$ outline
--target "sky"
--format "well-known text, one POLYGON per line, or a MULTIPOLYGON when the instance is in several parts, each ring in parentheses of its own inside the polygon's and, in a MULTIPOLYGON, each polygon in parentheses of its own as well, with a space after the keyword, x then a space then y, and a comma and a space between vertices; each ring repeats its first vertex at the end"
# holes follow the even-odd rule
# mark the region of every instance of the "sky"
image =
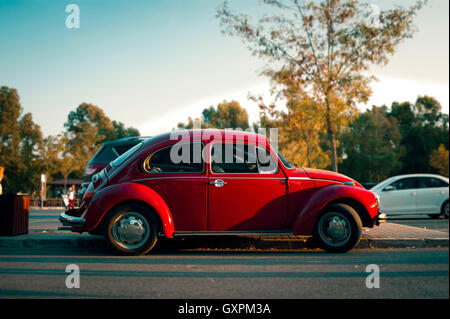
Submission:
MULTIPOLYGON (((258 120, 258 106, 247 99, 249 93, 263 95, 267 103, 273 100, 269 93, 269 79, 260 75, 266 62, 253 55, 239 39, 221 35, 219 21, 214 15, 222 0, 32 0, 0 0, 0 86, 17 88, 24 113, 30 112, 45 136, 61 133, 69 113, 85 102, 100 106, 109 118, 139 129, 142 135, 153 135, 169 131, 180 122, 186 122, 188 116, 199 117, 203 109, 226 100, 236 100, 247 109, 251 123, 258 120), (66 27, 66 6, 73 3, 80 8, 80 28, 66 27)), ((387 66, 371 68, 371 73, 380 80, 372 84, 373 94, 367 105, 359 105, 361 111, 373 105, 389 105, 394 101, 415 101, 418 95, 431 95, 438 99, 445 113, 449 113, 449 0, 429 0, 427 5, 419 14, 415 22, 419 31, 414 37, 401 44, 387 66)), ((249 13, 262 12, 258 0, 229 0, 229 7, 237 11, 249 13)), ((369 0, 383 10, 398 5, 407 6, 413 4, 413 0, 369 0)))

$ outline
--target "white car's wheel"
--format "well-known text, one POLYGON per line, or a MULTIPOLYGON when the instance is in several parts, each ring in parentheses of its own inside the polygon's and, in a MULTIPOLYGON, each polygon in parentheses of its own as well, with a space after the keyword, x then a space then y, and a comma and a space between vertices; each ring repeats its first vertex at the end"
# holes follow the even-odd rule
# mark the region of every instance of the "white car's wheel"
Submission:
POLYGON ((444 217, 444 218, 448 219, 449 217, 449 201, 447 200, 442 206, 442 214, 444 217))

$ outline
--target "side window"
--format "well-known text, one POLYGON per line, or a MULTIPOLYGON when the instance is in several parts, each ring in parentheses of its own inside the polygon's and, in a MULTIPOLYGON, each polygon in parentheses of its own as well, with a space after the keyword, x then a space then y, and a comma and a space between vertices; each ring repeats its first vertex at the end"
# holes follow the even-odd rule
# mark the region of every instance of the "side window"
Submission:
POLYGON ((270 151, 265 148, 261 147, 258 147, 257 150, 258 150, 257 154, 258 158, 259 172, 262 173, 276 173, 278 170, 278 162, 271 156, 270 151))
POLYGON ((446 187, 450 186, 446 182, 436 178, 426 177, 422 177, 420 178, 419 179, 419 188, 433 188, 446 187))
POLYGON ((254 146, 242 143, 213 143, 211 150, 211 169, 213 173, 258 173, 256 150, 254 146))
POLYGON ((204 165, 203 156, 194 156, 198 153, 202 154, 204 148, 202 143, 188 143, 181 147, 177 144, 166 147, 151 154, 144 162, 144 169, 148 172, 153 174, 174 173, 202 173, 204 170, 204 165), (181 153, 187 151, 189 156, 187 157, 181 153))
POLYGON ((390 185, 393 186, 395 190, 404 190, 417 188, 417 178, 407 178, 396 181, 390 185))
POLYGON ((226 173, 242 173, 246 174, 251 173, 255 174, 260 173, 273 173, 277 172, 277 163, 271 155, 269 151, 264 148, 254 146, 256 145, 241 143, 213 143, 211 150, 211 168, 213 173, 221 174, 226 173))

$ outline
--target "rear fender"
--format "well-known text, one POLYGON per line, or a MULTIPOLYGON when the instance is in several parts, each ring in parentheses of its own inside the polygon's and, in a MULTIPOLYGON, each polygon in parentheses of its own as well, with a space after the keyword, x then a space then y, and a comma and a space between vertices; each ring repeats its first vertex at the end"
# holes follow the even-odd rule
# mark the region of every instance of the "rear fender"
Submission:
POLYGON ((74 231, 79 232, 91 231, 99 224, 109 210, 122 202, 137 201, 144 202, 153 208, 160 218, 164 233, 167 238, 172 238, 174 231, 174 225, 171 213, 167 205, 160 195, 152 189, 141 184, 133 183, 122 183, 109 186, 102 189, 94 194, 85 216, 86 222, 82 229, 74 229, 74 231))
POLYGON ((332 185, 321 188, 310 197, 302 206, 298 212, 292 227, 293 233, 297 235, 311 235, 317 219, 322 209, 332 202, 344 202, 352 201, 357 202, 365 208, 365 212, 358 211, 359 214, 367 214, 370 216, 361 216, 361 219, 372 220, 378 215, 378 206, 376 198, 374 194, 368 191, 363 188, 339 184, 334 184, 332 185))

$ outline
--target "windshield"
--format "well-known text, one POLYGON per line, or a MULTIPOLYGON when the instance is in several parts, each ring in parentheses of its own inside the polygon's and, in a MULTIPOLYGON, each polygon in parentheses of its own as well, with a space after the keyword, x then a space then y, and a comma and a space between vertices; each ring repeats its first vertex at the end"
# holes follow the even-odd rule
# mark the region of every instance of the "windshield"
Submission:
POLYGON ((136 145, 110 163, 110 164, 112 167, 116 167, 120 165, 135 152, 143 145, 143 142, 140 142, 140 143, 136 145))
POLYGON ((278 156, 285 167, 289 169, 295 168, 296 167, 292 164, 287 160, 286 160, 280 152, 278 152, 278 156))

